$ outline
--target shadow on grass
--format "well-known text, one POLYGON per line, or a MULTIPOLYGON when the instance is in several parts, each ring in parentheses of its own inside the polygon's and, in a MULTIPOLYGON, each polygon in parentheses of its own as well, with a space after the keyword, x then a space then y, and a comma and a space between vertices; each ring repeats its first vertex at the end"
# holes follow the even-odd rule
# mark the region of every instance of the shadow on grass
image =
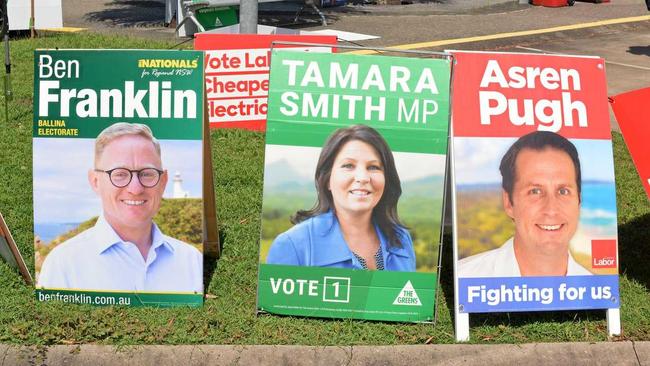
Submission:
POLYGON ((483 313, 477 314, 471 314, 470 319, 470 327, 485 326, 498 326, 505 325, 513 327, 527 326, 537 323, 557 323, 572 322, 576 323, 586 321, 603 321, 606 317, 606 309, 600 310, 564 311, 555 311, 545 312, 541 311, 535 312, 483 313))
POLYGON ((455 320, 454 313, 454 295, 455 297, 453 277, 454 272, 453 263, 453 241, 451 233, 443 235, 443 245, 441 254, 440 282, 440 286, 445 296, 445 303, 450 312, 450 317, 452 320, 452 325, 455 320))
POLYGON ((211 282, 218 265, 218 259, 216 256, 208 255, 204 255, 203 268, 204 272, 203 273, 204 279, 203 277, 204 283, 204 292, 206 292, 210 287, 211 282))
MULTIPOLYGON (((206 292, 210 287, 213 276, 218 266, 218 257, 210 255, 204 255, 204 260, 203 264, 204 272, 204 288, 206 292)), ((219 244, 220 248, 219 253, 223 254, 223 244, 226 239, 225 229, 224 231, 223 228, 218 231, 219 239, 219 244)))
POLYGON ((634 219, 618 227, 619 241, 618 250, 619 248, 619 261, 620 273, 636 280, 650 290, 650 267, 648 264, 648 254, 650 251, 650 213, 634 219))

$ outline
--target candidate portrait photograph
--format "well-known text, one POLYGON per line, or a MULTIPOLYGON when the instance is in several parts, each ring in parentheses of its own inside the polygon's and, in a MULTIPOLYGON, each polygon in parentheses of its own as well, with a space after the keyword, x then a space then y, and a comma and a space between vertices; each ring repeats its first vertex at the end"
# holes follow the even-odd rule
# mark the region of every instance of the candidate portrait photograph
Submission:
POLYGON ((607 271, 591 268, 591 244, 593 240, 616 238, 616 209, 613 164, 611 153, 611 142, 604 140, 568 139, 554 132, 536 131, 517 138, 458 138, 453 142, 458 152, 456 159, 457 220, 459 261, 456 266, 460 278, 487 277, 553 276, 570 276, 602 274, 607 271))
POLYGON ((145 292, 170 292, 203 293, 203 259, 201 242, 202 224, 201 140, 157 140, 146 124, 117 122, 108 126, 94 139, 34 139, 34 202, 37 288, 145 292))
POLYGON ((374 128, 363 125, 336 128, 325 140, 322 147, 267 145, 266 154, 260 259, 261 263, 289 265, 396 271, 432 271, 436 268, 443 189, 445 160, 443 155, 395 152, 391 150, 385 138, 374 128))

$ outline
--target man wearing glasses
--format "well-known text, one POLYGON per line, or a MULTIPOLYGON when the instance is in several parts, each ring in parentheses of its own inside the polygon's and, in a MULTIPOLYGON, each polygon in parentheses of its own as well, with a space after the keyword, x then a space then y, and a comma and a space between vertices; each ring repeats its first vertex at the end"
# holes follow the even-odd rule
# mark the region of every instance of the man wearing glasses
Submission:
POLYGON ((56 247, 47 257, 43 264, 38 283, 39 287, 54 288, 164 292, 202 292, 202 254, 192 246, 163 234, 152 219, 158 211, 169 174, 163 169, 159 142, 153 136, 149 127, 141 124, 115 123, 100 133, 95 142, 94 167, 88 173, 89 184, 102 201, 102 213, 94 226, 56 247))

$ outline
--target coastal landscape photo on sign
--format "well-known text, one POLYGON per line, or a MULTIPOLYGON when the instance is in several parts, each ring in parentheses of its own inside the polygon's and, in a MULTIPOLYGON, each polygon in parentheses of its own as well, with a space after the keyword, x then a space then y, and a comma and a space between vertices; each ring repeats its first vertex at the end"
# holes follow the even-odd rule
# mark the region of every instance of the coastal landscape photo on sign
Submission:
POLYGON ((449 90, 451 63, 446 55, 426 53, 425 58, 294 52, 274 49, 272 55, 266 144, 257 310, 274 314, 414 322, 433 322, 439 260, 449 116, 449 90))
POLYGON ((454 52, 457 62, 454 83, 455 99, 452 126, 452 150, 455 209, 455 272, 457 291, 457 312, 464 313, 590 309, 619 309, 616 203, 612 147, 606 89, 605 64, 602 58, 519 54, 454 52))
POLYGON ((200 306, 203 301, 203 168, 203 61, 201 52, 189 51, 110 50, 36 50, 35 57, 33 148, 34 196, 34 236, 37 300, 98 305, 167 306, 181 305, 200 306))

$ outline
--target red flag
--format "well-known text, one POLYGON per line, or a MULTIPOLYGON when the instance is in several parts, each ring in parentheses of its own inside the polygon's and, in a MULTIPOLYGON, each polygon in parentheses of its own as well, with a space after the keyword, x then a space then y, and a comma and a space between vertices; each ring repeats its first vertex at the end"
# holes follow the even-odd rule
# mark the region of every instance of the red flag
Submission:
POLYGON ((610 98, 611 105, 629 151, 635 164, 644 186, 649 199, 650 199, 650 93, 650 87, 624 93, 610 98))

